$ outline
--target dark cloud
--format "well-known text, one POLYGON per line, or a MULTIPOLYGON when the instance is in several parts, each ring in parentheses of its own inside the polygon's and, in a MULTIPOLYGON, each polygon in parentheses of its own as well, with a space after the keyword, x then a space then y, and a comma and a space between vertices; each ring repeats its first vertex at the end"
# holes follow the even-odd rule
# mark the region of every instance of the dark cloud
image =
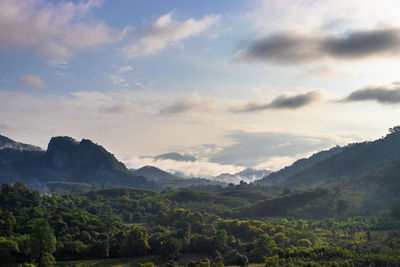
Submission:
POLYGON ((239 54, 239 60, 248 62, 257 61, 271 62, 285 64, 303 64, 319 60, 325 57, 340 59, 357 59, 371 56, 400 54, 400 29, 394 28, 388 29, 377 29, 362 31, 355 31, 342 35, 331 35, 319 36, 305 35, 292 32, 284 32, 272 35, 265 38, 253 41, 246 49, 239 54))
POLYGON ((123 105, 111 105, 107 106, 103 106, 99 108, 99 111, 100 113, 113 114, 125 113, 127 110, 127 106, 123 105))
POLYGON ((365 87, 361 89, 357 90, 353 92, 342 101, 343 102, 367 101, 374 101, 378 102, 382 104, 396 104, 400 103, 400 87, 380 86, 382 87, 365 87))
POLYGON ((279 96, 274 99, 269 103, 262 103, 250 102, 243 106, 234 107, 230 110, 235 113, 252 112, 257 112, 269 109, 297 109, 311 104, 317 101, 320 97, 320 93, 317 91, 313 91, 305 93, 299 94, 293 96, 283 95, 279 96))
POLYGON ((190 97, 178 100, 160 110, 160 114, 174 114, 185 113, 195 111, 211 111, 215 110, 217 105, 217 101, 216 99, 208 98, 204 98, 197 95, 193 95, 190 97))
POLYGON ((194 156, 188 155, 182 155, 178 153, 174 152, 170 153, 167 153, 155 156, 154 159, 155 160, 170 160, 186 162, 190 161, 192 162, 196 161, 196 158, 194 156))
POLYGON ((271 157, 297 157, 299 155, 328 148, 337 144, 336 140, 324 137, 314 137, 297 135, 289 133, 273 132, 262 132, 258 133, 239 131, 233 131, 228 134, 227 137, 232 138, 236 142, 232 145, 225 147, 220 151, 210 157, 210 161, 222 164, 235 164, 240 166, 255 167, 260 163, 268 161, 271 157))
POLYGON ((322 41, 321 49, 333 57, 352 58, 359 58, 373 55, 384 54, 394 54, 399 53, 400 37, 400 29, 377 29, 379 30, 363 31, 356 31, 344 36, 327 38, 322 41))

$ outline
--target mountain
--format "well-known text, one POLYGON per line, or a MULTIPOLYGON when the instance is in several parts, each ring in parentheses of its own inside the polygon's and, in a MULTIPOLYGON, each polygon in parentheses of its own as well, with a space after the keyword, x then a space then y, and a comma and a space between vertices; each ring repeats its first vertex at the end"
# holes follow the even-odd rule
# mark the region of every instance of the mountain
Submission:
POLYGON ((3 149, 8 148, 17 150, 36 151, 40 151, 43 150, 39 147, 31 145, 18 142, 15 141, 5 136, 1 135, 0 136, 0 150, 3 149))
POLYGON ((186 162, 189 161, 196 161, 196 158, 190 155, 182 155, 178 153, 174 152, 170 153, 168 153, 155 156, 154 159, 155 160, 170 160, 186 162))
POLYGON ((136 170, 131 170, 135 175, 139 175, 145 177, 154 182, 161 187, 166 188, 180 188, 187 187, 209 185, 216 186, 226 185, 224 182, 216 181, 200 178, 187 178, 189 177, 184 178, 173 175, 156 167, 152 166, 145 166, 136 170))
POLYGON ((83 139, 79 142, 70 137, 53 137, 50 141, 46 151, 37 151, 17 150, 8 148, 0 150, 0 182, 4 183, 20 181, 31 185, 49 182, 67 182, 97 184, 107 186, 126 186, 151 189, 157 189, 158 187, 155 183, 141 176, 136 175, 132 173, 110 153, 101 146, 87 139, 83 139))
MULTIPOLYGON (((344 148, 340 153, 337 153, 319 162, 288 177, 283 183, 290 188, 295 188, 301 185, 308 186, 316 186, 331 185, 343 181, 351 181, 357 177, 378 169, 395 162, 400 159, 400 132, 394 132, 387 135, 383 138, 373 141, 353 144, 344 148)), ((400 180, 400 172, 398 176, 400 180)))
POLYGON ((136 170, 131 171, 134 173, 134 174, 149 178, 150 179, 154 181, 161 182, 170 179, 177 179, 177 177, 176 177, 171 174, 153 166, 145 166, 141 168, 136 170))
POLYGON ((228 183, 232 183, 236 184, 240 183, 240 181, 248 182, 252 182, 261 178, 269 174, 271 172, 268 170, 258 170, 250 168, 247 168, 242 171, 234 174, 224 173, 223 173, 219 175, 214 178, 215 180, 224 182, 228 183))
POLYGON ((254 182, 255 184, 264 185, 269 185, 278 182, 282 182, 294 175, 304 170, 309 168, 318 163, 334 155, 336 155, 342 152, 344 148, 337 146, 327 150, 319 152, 314 154, 308 158, 305 158, 298 160, 291 165, 284 168, 276 172, 274 172, 266 176, 259 180, 254 182))
MULTIPOLYGON (((339 212, 344 207, 349 207, 355 214, 374 214, 378 210, 384 210, 390 208, 396 203, 400 202, 400 197, 398 193, 400 189, 400 127, 395 127, 384 137, 373 141, 351 144, 345 147, 337 147, 317 153, 309 158, 300 160, 294 164, 253 183, 260 185, 274 185, 269 187, 277 192, 305 189, 331 188, 332 192, 325 197, 314 200, 298 210, 295 214, 324 214, 329 210, 339 212), (311 210, 315 212, 306 212, 311 210)), ((274 207, 281 206, 285 209, 292 209, 296 204, 294 200, 294 206, 285 206, 288 202, 287 198, 278 197, 272 202, 259 203, 257 207, 252 207, 254 213, 261 211, 266 216, 275 216, 274 207)))

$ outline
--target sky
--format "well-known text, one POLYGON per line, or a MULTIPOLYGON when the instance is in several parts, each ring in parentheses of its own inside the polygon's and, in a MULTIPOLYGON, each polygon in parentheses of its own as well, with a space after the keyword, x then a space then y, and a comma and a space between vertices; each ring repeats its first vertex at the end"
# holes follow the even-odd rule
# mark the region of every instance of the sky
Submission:
POLYGON ((400 1, 394 0, 349 1, 345 0, 221 0, 217 1, 89 0, 76 1, 24 0, 0 0, 0 133, 13 139, 45 148, 52 136, 70 136, 78 140, 88 138, 103 146, 130 168, 153 165, 168 171, 176 171, 189 176, 209 177, 224 173, 235 173, 247 168, 277 170, 300 158, 330 147, 379 138, 386 134, 388 128, 399 124, 400 104, 400 1), (172 151, 181 154, 181 159, 171 156, 172 151))

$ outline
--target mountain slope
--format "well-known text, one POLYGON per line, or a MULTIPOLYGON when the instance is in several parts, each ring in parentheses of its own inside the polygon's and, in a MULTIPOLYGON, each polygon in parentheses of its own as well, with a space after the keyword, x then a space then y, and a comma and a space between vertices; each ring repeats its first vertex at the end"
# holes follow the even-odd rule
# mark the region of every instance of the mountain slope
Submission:
POLYGON ((129 170, 110 153, 100 146, 87 139, 78 142, 70 137, 53 137, 50 142, 47 151, 26 151, 10 149, 6 149, 0 150, 0 182, 4 183, 20 181, 29 184, 59 181, 69 182, 90 183, 113 186, 128 186, 141 188, 156 189, 157 185, 153 182, 149 181, 144 177, 132 174, 129 170))
POLYGON ((277 182, 282 182, 299 172, 311 167, 316 164, 334 155, 338 154, 342 152, 344 148, 337 146, 328 150, 322 151, 314 154, 308 158, 304 158, 297 161, 291 165, 284 168, 276 172, 274 172, 266 176, 259 180, 253 183, 261 185, 266 185, 271 184, 277 182))
POLYGON ((283 183, 289 187, 295 188, 300 185, 310 186, 327 185, 336 183, 342 180, 351 180, 366 173, 383 167, 385 163, 389 163, 398 160, 400 157, 400 133, 398 132, 388 134, 386 137, 374 141, 354 144, 343 149, 341 153, 332 156, 322 161, 287 178, 283 183))
POLYGON ((11 149, 20 150, 34 151, 38 151, 43 150, 39 147, 35 146, 18 142, 15 141, 5 136, 1 135, 0 136, 0 150, 3 149, 7 148, 11 149))

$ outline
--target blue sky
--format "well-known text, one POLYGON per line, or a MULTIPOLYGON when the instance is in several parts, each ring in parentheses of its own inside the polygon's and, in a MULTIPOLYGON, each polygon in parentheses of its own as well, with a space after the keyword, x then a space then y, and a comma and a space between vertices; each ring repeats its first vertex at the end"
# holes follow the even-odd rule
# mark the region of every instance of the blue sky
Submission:
POLYGON ((170 1, 84 0, 80 1, 0 0, 0 132, 14 139, 45 147, 52 136, 68 135, 77 139, 89 138, 103 145, 133 169, 148 164, 194 176, 216 175, 223 172, 235 172, 247 167, 277 169, 323 148, 382 137, 388 128, 398 124, 400 93, 398 70, 400 66, 400 2, 392 0, 372 1, 319 0, 217 1, 170 1), (198 159, 193 162, 156 161, 153 156, 168 152, 194 155, 198 159))

